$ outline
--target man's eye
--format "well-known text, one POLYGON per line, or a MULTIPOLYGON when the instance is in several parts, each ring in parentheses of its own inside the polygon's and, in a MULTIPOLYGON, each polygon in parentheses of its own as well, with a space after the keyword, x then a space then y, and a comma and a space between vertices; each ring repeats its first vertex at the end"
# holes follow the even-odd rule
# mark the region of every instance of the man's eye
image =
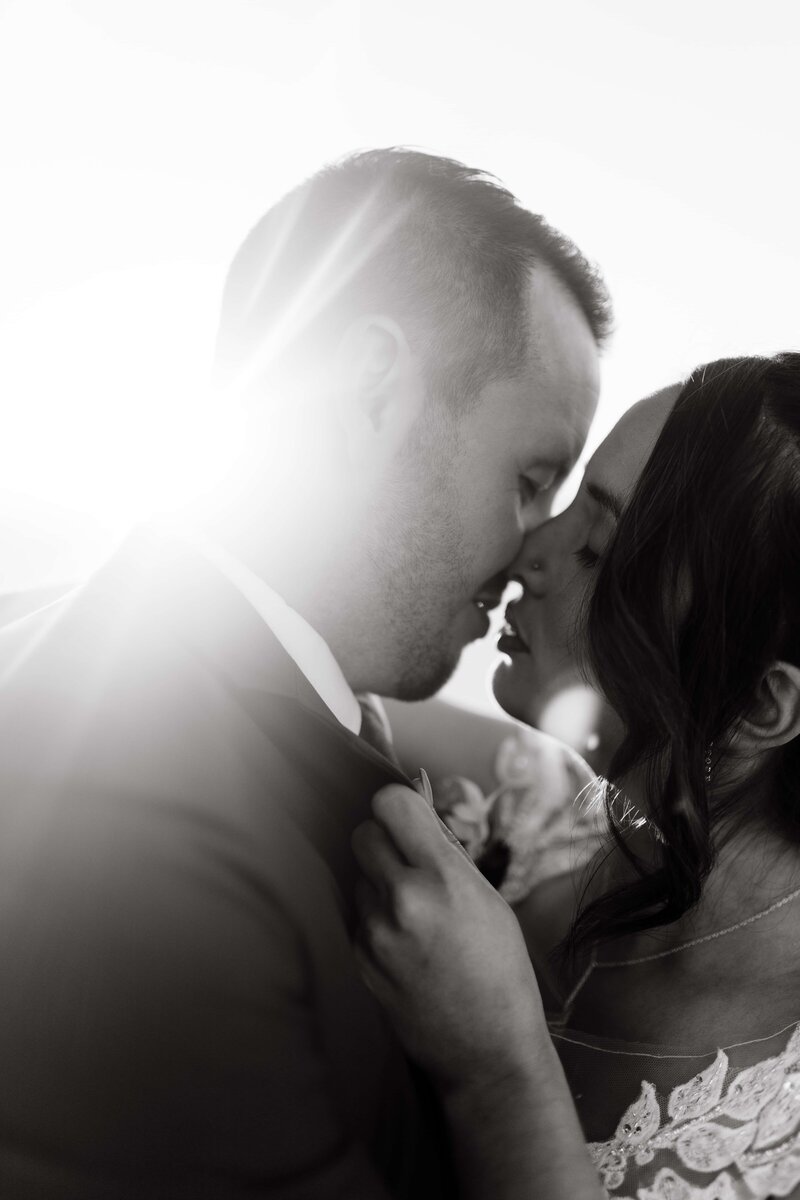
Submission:
POLYGON ((537 481, 525 476, 519 476, 519 486, 520 494, 524 503, 529 503, 550 490, 552 486, 552 480, 544 482, 537 481))
POLYGON ((588 569, 594 568, 600 560, 600 555, 596 554, 587 544, 574 552, 575 559, 584 567, 588 569))

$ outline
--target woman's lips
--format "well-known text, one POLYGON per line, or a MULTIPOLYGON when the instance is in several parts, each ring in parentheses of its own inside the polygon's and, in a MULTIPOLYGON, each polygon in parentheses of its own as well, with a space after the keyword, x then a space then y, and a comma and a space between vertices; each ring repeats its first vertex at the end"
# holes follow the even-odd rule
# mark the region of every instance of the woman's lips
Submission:
POLYGON ((497 643, 498 650, 505 653, 528 653, 528 646, 520 635, 512 611, 513 605, 509 605, 505 612, 506 620, 497 643))

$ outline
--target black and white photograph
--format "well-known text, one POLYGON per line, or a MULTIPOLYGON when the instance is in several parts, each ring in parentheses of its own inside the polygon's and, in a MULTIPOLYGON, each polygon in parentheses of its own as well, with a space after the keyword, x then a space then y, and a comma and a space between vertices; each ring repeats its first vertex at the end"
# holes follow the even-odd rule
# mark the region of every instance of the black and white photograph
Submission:
POLYGON ((790 0, 675 0, 668 6, 625 0, 0 0, 0 397, 0 1200, 800 1200, 800 8, 790 0))

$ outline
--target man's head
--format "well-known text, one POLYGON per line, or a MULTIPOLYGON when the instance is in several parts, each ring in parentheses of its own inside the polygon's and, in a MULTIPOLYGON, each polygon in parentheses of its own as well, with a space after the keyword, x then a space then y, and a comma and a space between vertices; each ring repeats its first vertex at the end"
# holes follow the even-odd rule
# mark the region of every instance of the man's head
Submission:
POLYGON ((404 150, 359 153, 316 174, 273 207, 247 238, 231 267, 224 298, 216 361, 218 380, 258 415, 251 454, 294 415, 303 451, 281 455, 296 488, 281 503, 284 554, 277 584, 330 641, 352 685, 410 698, 430 694, 447 679, 465 643, 486 632, 485 606, 498 601, 506 565, 515 557, 526 530, 549 514, 549 496, 582 449, 597 397, 597 349, 610 323, 604 285, 574 247, 488 176, 450 160, 404 150))

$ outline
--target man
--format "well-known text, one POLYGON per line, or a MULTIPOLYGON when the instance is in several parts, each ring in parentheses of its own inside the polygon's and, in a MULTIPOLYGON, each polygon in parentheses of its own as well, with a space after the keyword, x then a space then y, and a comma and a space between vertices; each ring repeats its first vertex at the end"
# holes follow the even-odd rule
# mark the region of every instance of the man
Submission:
POLYGON ((216 371, 221 396, 243 433, 234 471, 197 515, 190 537, 152 529, 137 532, 82 588, 0 632, 0 784, 2 788, 0 975, 4 981, 0 1041, 0 1194, 22 1200, 279 1197, 440 1197, 453 1191, 446 1144, 426 1082, 403 1056, 357 975, 350 947, 355 870, 349 840, 378 786, 404 781, 364 692, 414 699, 433 693, 450 674, 465 643, 483 634, 525 530, 546 516, 551 492, 579 455, 597 400, 597 348, 607 324, 606 293, 577 251, 494 182, 454 161, 393 149, 358 154, 313 176, 266 214, 236 255, 224 295, 216 371))

